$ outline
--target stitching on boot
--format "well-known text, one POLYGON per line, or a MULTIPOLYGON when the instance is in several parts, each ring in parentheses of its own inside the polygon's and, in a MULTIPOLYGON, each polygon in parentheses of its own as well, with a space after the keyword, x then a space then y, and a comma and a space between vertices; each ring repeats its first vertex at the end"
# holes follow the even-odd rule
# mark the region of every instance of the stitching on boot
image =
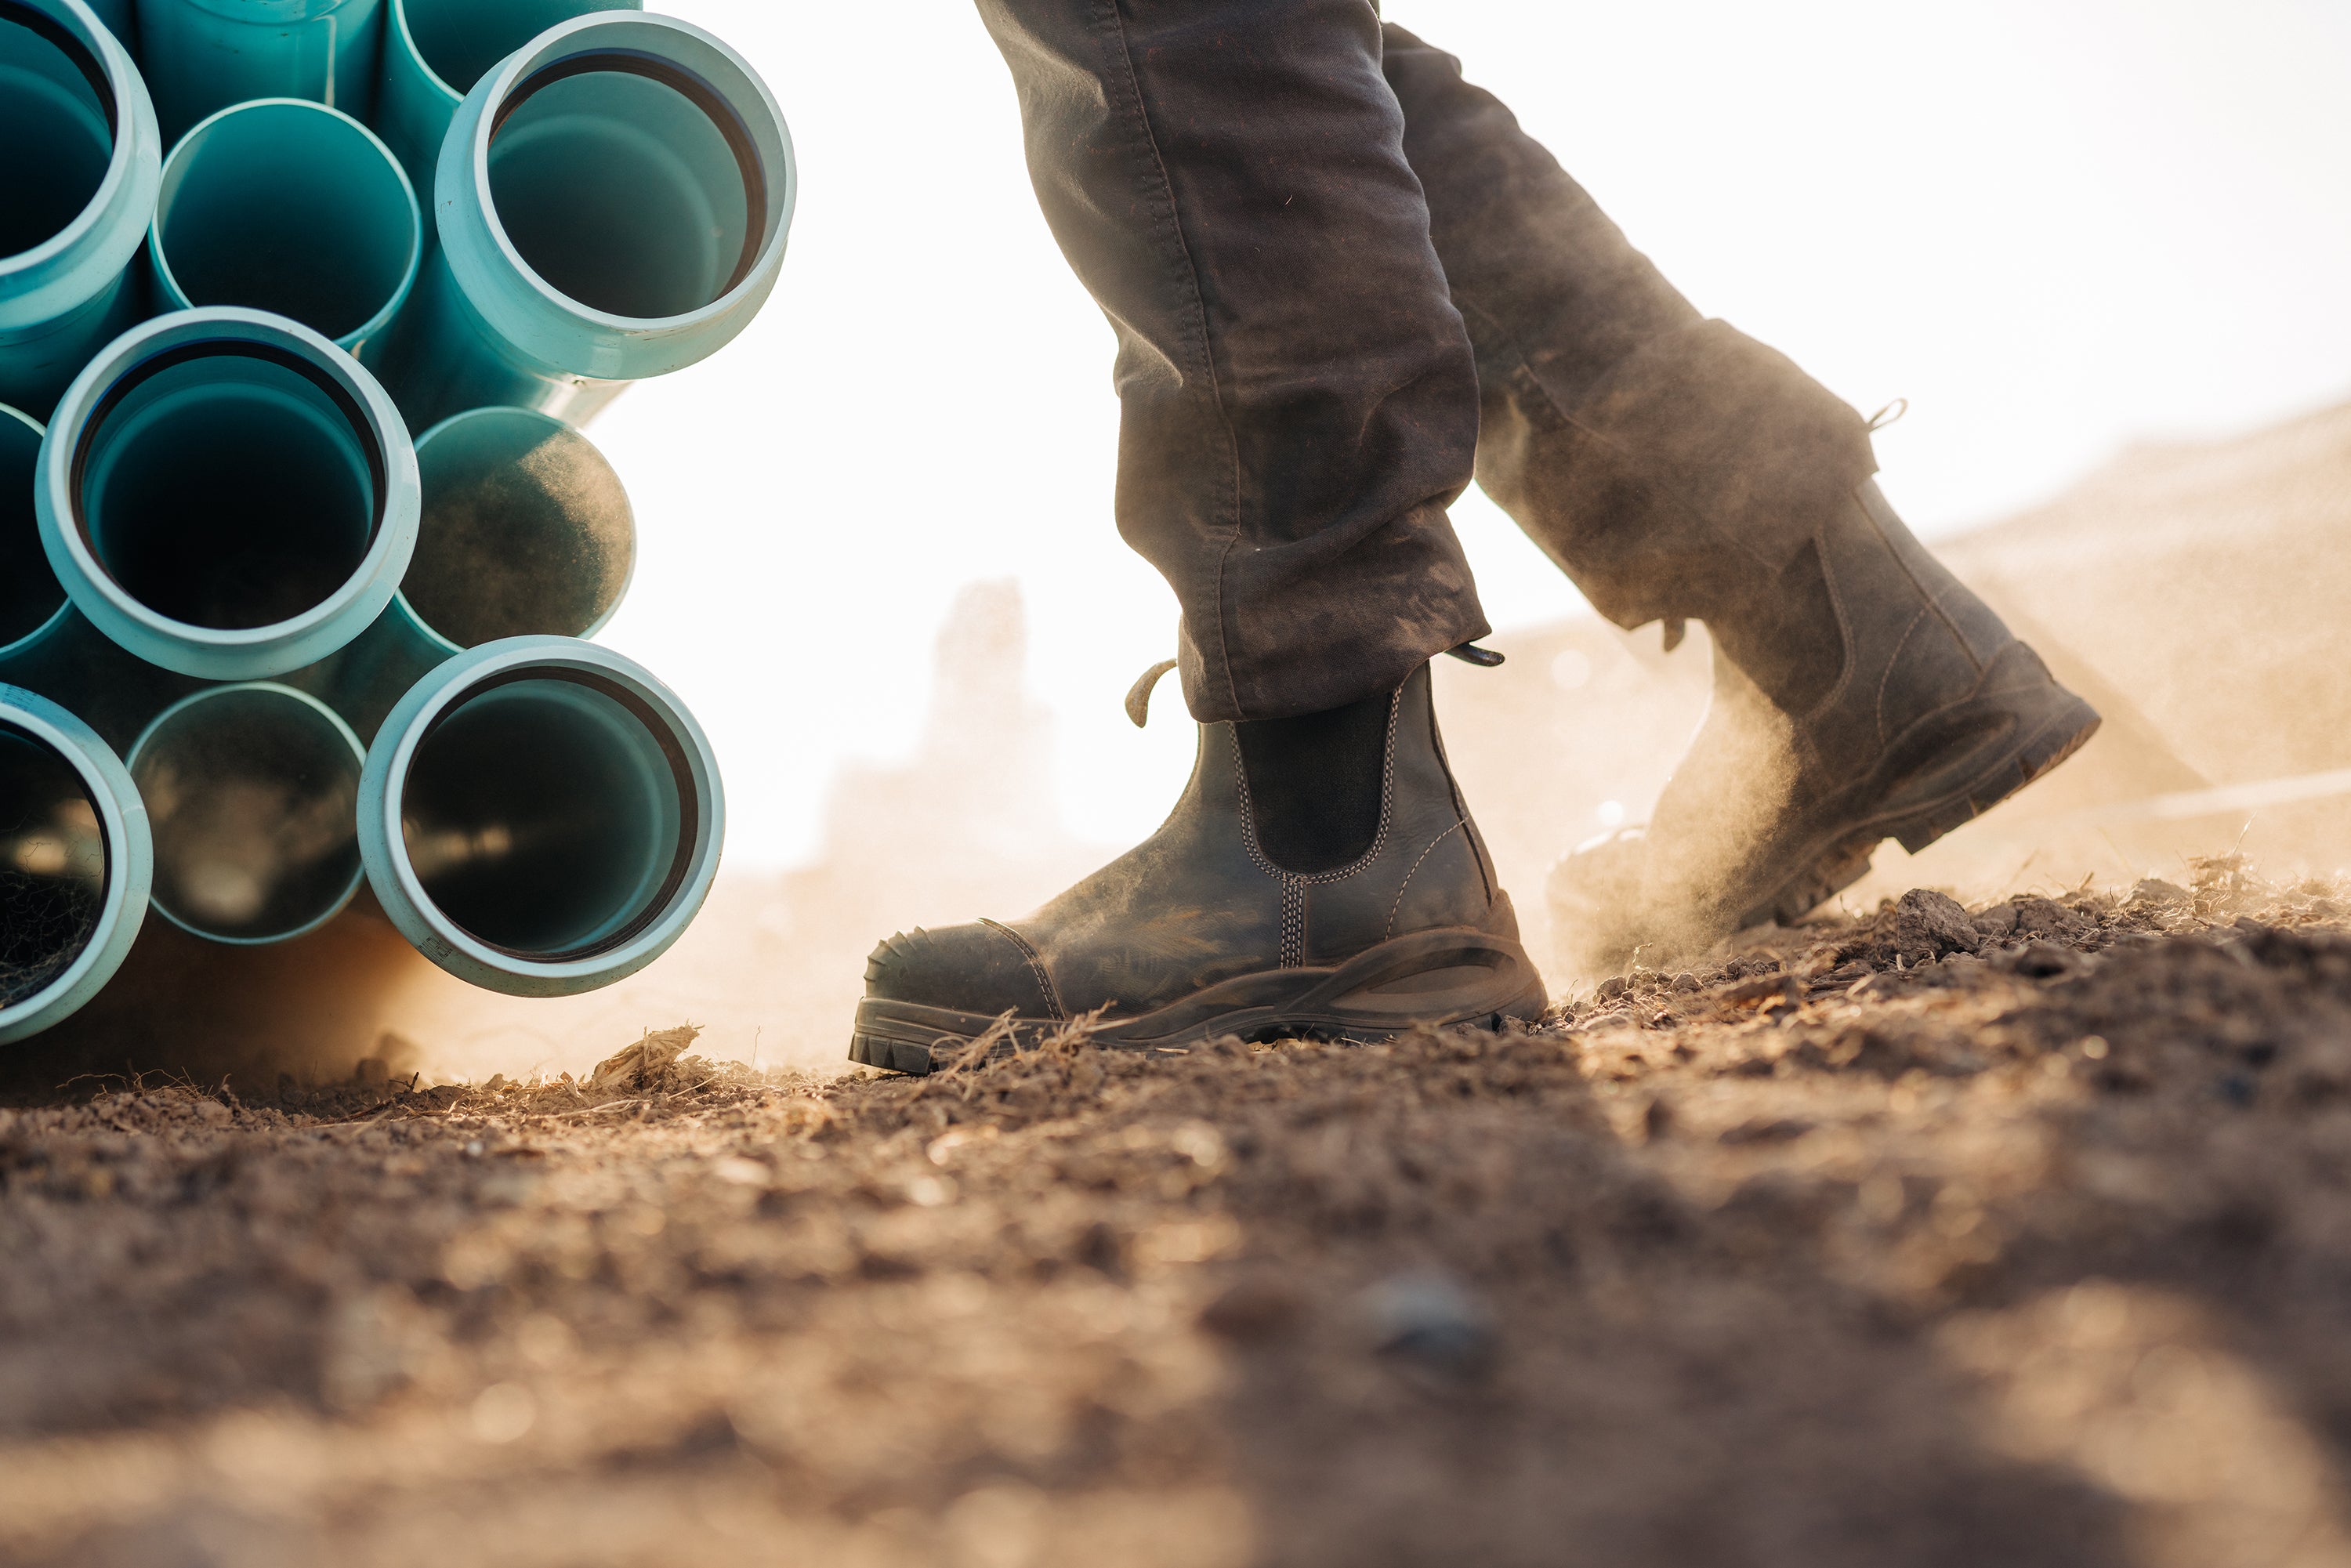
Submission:
POLYGON ((1019 947, 1040 987, 1053 1018, 1058 1022, 1067 1022, 1068 1014, 1050 975, 1033 946, 1020 934, 1012 928, 991 919, 981 917, 978 923, 996 930, 1008 938, 1019 947))
POLYGON ((1455 833, 1462 831, 1467 825, 1466 821, 1458 821, 1430 842, 1416 860, 1397 891, 1385 927, 1384 936, 1391 938, 1395 935, 1395 926, 1404 896, 1417 871, 1428 856, 1455 833))
POLYGON ((1935 616, 1941 621, 1964 656, 1980 674, 1989 661, 1979 657, 1970 643, 1937 594, 1927 588, 1887 531, 1867 496, 1871 496, 1891 515, 1891 504, 1885 501, 1882 491, 1872 478, 1855 489, 1855 498, 1872 528, 1899 568, 1935 616))
POLYGON ((1303 967, 1305 912, 1305 891, 1301 879, 1284 873, 1280 882, 1280 932, 1278 960, 1280 968, 1293 969, 1303 967))
POLYGON ((1915 613, 1896 643, 1879 681, 1874 710, 1874 718, 1880 747, 1887 744, 1886 706, 1887 692, 1901 655, 1928 612, 1922 611, 1915 613))

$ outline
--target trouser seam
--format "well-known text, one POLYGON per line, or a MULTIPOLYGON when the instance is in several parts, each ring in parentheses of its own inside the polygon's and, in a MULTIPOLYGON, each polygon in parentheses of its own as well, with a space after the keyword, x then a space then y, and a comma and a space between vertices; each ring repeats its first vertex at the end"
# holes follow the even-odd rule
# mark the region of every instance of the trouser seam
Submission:
POLYGON ((1228 478, 1223 526, 1228 537, 1216 559, 1214 590, 1217 653, 1228 701, 1236 716, 1244 712, 1233 671, 1230 622, 1233 611, 1226 587, 1228 562, 1239 541, 1241 478, 1238 444, 1223 397, 1196 260, 1186 240, 1172 180, 1150 120, 1149 110, 1135 70, 1120 0, 1098 0, 1097 12, 1113 36, 1128 99, 1123 108, 1130 111, 1149 157, 1150 172, 1165 204, 1165 218, 1153 226, 1167 229, 1182 265, 1181 287, 1188 296, 1189 329, 1223 439, 1228 478))

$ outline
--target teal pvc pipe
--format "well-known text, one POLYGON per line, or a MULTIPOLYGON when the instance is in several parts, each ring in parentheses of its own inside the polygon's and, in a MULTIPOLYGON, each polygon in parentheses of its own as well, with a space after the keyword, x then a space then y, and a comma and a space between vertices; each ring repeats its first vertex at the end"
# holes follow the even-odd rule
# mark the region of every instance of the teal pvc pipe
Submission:
POLYGON ((119 753, 125 753, 155 714, 203 683, 142 661, 119 648, 68 603, 34 635, 0 652, 0 683, 32 691, 71 710, 119 753))
POLYGON ((520 408, 486 408, 452 416, 416 440, 423 497, 418 545, 400 593, 420 621, 460 648, 528 633, 592 637, 616 612, 632 576, 635 552, 634 519, 625 489, 608 462, 584 436, 553 417, 520 408))
POLYGON ((152 214, 160 179, 161 142, 147 89, 124 47, 82 0, 0 0, 0 141, 10 168, 0 195, 0 402, 43 419, 91 352, 138 318, 143 290, 131 271, 152 214))
POLYGON ((114 977, 135 939, 148 905, 152 873, 152 848, 145 810, 122 762, 98 735, 64 707, 29 692, 0 685, 0 1045, 19 1040, 61 1021, 84 1005, 114 977))
POLYGON ((349 904, 363 877, 354 816, 364 748, 349 726, 324 704, 305 693, 269 682, 207 687, 166 709, 146 728, 128 757, 128 769, 148 809, 153 844, 152 908, 193 935, 233 945, 259 945, 290 939, 320 926, 349 904))
POLYGON ((276 99, 237 105, 205 119, 181 140, 166 161, 149 244, 158 293, 167 309, 224 304, 273 312, 308 326, 363 362, 413 287, 423 252, 423 222, 412 186, 396 160, 370 131, 342 112, 305 99, 276 99))
POLYGON ((30 638, 63 609, 66 597, 41 549, 35 497, 42 426, 16 410, 0 404, 0 658, 30 638))
POLYGON ((266 98, 304 98, 368 119, 379 65, 382 19, 381 0, 136 0, 141 57, 166 144, 172 144, 199 120, 234 103, 266 98))
POLYGON ((374 120, 377 131, 400 160, 428 204, 441 144, 461 99, 492 67, 559 22, 601 11, 642 10, 642 0, 389 0, 374 120))
POLYGON ((418 472, 407 431, 382 389, 361 365, 318 334, 286 319, 235 308, 204 308, 149 320, 110 345, 70 386, 44 440, 37 505, 44 550, 68 598, 97 628, 139 658, 185 674, 221 681, 266 678, 320 660, 362 633, 389 603, 414 550, 419 507, 418 472))
POLYGON ((472 407, 528 406, 581 424, 631 381, 692 365, 730 341, 766 302, 782 261, 796 184, 789 136, 771 93, 738 55, 705 32, 667 16, 607 12, 557 25, 485 75, 462 101, 443 143, 433 188, 438 242, 386 363, 385 377, 413 426, 422 428, 472 407))
POLYGON ((136 62, 139 55, 134 0, 85 0, 93 13, 136 62))
POLYGON ((396 706, 371 747, 360 789, 360 837, 371 886, 392 924, 432 961, 460 978, 510 995, 573 995, 625 978, 665 952, 698 913, 716 874, 723 842, 723 798, 716 761, 699 727, 674 695, 632 662, 591 644, 563 638, 521 637, 488 643, 451 659, 418 683, 396 706))
POLYGON ((152 716, 187 687, 189 680, 135 659, 101 636, 70 604, 42 549, 37 503, 42 428, 15 410, 0 406, 0 683, 29 690, 66 706, 119 751, 128 746, 152 716))

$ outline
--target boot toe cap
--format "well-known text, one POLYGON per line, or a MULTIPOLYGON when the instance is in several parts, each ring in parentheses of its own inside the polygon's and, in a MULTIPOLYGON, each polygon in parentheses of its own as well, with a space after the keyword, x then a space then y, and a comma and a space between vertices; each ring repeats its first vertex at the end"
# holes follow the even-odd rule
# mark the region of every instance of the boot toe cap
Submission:
POLYGON ((1008 1010, 1019 1018, 1049 1019, 1060 1017, 1033 954, 1010 930, 989 922, 977 922, 933 931, 921 928, 896 934, 880 944, 869 957, 866 972, 867 997, 973 1014, 1000 1015, 1008 1010))

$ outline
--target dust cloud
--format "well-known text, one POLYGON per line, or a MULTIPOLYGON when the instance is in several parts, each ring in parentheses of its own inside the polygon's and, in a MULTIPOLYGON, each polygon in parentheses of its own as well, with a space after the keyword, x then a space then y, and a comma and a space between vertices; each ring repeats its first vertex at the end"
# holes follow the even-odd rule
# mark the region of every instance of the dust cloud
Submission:
MULTIPOLYGON (((2046 507, 1937 545, 1937 553, 2105 717, 2098 735, 2049 777, 1914 858, 1889 841, 1840 905, 1855 914, 1916 885, 1947 888, 1971 903, 2026 887, 2042 892, 2184 875, 2189 857, 2237 852, 2275 875, 2333 873, 2351 858, 2351 405, 2346 403, 2240 439, 2131 449, 2046 507)), ((1439 666, 1437 690, 1449 749, 1537 956, 1559 957, 1541 887, 1558 856, 1590 837, 1645 821, 1693 731, 1737 691, 1716 693, 1702 635, 1667 654, 1654 627, 1632 635, 1589 617, 1489 640, 1510 658, 1499 671, 1439 666)), ((1708 789, 1740 802, 1725 821, 1768 807, 1776 789, 1770 762, 1708 789)), ((1749 726, 1767 758, 1772 742, 1765 727, 1749 726)))
MULTIPOLYGON (((902 763, 852 766, 833 784, 820 854, 787 873, 724 873, 703 916, 669 956, 632 979, 587 997, 541 1001, 489 996, 441 974, 408 950, 365 898, 323 931, 274 949, 201 948, 152 919, 123 977, 89 1013, 50 1036, 44 1066, 113 1067, 125 1061, 318 1080, 364 1070, 458 1079, 577 1072, 644 1030, 694 1021, 712 1059, 836 1070, 871 946, 895 929, 1024 913, 1123 846, 1082 842, 1061 821, 1050 780, 1050 716, 1023 686, 1027 619, 1017 585, 992 581, 967 588, 938 636, 931 706, 915 753, 902 763)), ((2237 440, 2131 450, 2046 508, 1942 544, 1938 552, 2105 716, 2097 737, 2052 776, 1915 858, 1888 841, 1871 873, 1832 907, 1855 915, 1912 886, 1945 887, 1965 900, 2185 875, 2188 857, 2240 852, 2274 876, 2331 873, 2351 857, 2351 404, 2237 440)), ((1493 671, 1438 661, 1437 695, 1448 750, 1539 960, 1556 956, 1545 879, 1561 855, 1593 837, 1644 822, 1697 728, 1739 696, 1719 686, 1702 628, 1668 653, 1654 629, 1629 635, 1589 615, 1490 639, 1510 661, 1493 671)), ((1775 789, 1770 730, 1758 727, 1747 765, 1709 793, 1768 810, 1775 789)))

